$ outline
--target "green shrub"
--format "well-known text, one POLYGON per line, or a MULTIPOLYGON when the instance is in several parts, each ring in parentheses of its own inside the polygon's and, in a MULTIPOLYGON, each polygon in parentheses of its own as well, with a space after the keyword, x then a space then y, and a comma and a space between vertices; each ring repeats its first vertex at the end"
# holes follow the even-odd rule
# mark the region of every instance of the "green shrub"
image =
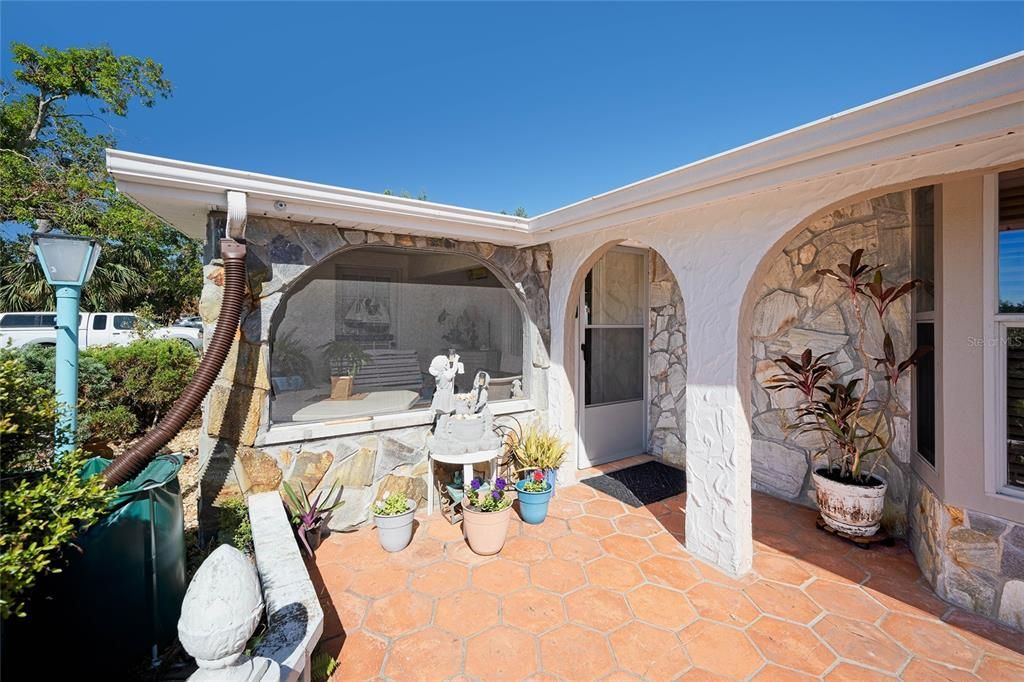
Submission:
POLYGON ((60 571, 62 550, 78 534, 101 517, 114 491, 105 489, 101 476, 83 480, 80 475, 84 455, 78 450, 54 461, 54 427, 57 416, 56 405, 51 392, 32 384, 32 379, 24 361, 14 351, 0 351, 0 617, 24 616, 30 593, 40 576, 60 571))
POLYGON ((218 537, 219 543, 228 544, 251 556, 253 552, 252 530, 248 513, 248 508, 244 497, 226 499, 220 506, 218 521, 219 522, 218 537))
MULTIPOLYGON (((111 388, 112 376, 105 364, 87 353, 81 353, 79 359, 79 412, 85 412, 103 405, 111 388)), ((55 382, 55 348, 51 346, 35 346, 24 346, 16 352, 23 362, 31 384, 49 393, 53 393, 55 382)))
POLYGON ((189 345, 176 340, 143 339, 126 346, 111 346, 87 350, 83 354, 100 361, 111 373, 113 383, 106 399, 111 403, 126 406, 134 413, 141 427, 153 424, 173 403, 193 376, 198 365, 198 358, 189 345))
POLYGON ((134 413, 127 407, 123 405, 116 405, 112 407, 97 408, 83 414, 80 420, 79 429, 80 437, 84 440, 95 442, 108 442, 123 443, 135 435, 139 430, 138 420, 134 413))
POLYGON ((3 348, 0 352, 0 460, 3 474, 32 471, 45 464, 53 451, 53 438, 57 407, 52 391, 48 392, 37 385, 37 381, 18 352, 3 348))

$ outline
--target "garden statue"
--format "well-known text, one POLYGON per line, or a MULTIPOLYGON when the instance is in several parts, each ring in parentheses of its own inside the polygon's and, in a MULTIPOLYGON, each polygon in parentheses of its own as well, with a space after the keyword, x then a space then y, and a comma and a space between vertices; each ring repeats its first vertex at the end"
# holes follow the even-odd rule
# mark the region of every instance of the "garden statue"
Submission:
POLYGON ((471 413, 475 414, 483 411, 487 404, 488 400, 488 388, 490 381, 490 375, 486 372, 481 370, 476 373, 473 386, 469 394, 471 402, 471 413))
POLYGON ((436 379, 436 385, 430 408, 435 414, 435 420, 439 414, 450 414, 455 411, 455 375, 464 373, 464 365, 460 361, 459 356, 453 349, 449 349, 448 355, 437 355, 432 359, 428 371, 436 379))

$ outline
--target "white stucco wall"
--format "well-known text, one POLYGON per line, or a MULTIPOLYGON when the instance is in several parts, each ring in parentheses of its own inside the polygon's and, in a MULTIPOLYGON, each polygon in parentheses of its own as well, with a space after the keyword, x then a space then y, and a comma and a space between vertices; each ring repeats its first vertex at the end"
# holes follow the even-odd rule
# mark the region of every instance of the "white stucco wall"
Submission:
POLYGON ((861 196, 942 179, 938 176, 987 168, 1024 159, 1024 139, 1015 136, 994 138, 774 190, 765 190, 713 206, 694 206, 591 233, 552 241, 553 265, 551 283, 552 363, 549 419, 571 440, 574 454, 578 440, 571 371, 576 359, 567 357, 566 338, 567 311, 575 302, 574 280, 597 251, 610 242, 633 240, 655 249, 665 259, 679 283, 686 307, 688 355, 686 406, 687 484, 686 544, 690 553, 736 575, 748 571, 752 560, 749 415, 750 377, 749 315, 754 304, 747 292, 752 278, 760 279, 759 265, 783 246, 783 239, 802 224, 831 207, 861 196))

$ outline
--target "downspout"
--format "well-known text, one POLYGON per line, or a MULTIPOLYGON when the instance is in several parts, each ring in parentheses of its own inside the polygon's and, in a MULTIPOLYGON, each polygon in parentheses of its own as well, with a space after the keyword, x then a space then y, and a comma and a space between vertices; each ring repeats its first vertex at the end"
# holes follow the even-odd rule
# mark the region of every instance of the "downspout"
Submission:
POLYGON ((116 458, 104 471, 105 485, 109 488, 118 486, 136 477, 165 445, 176 435, 199 407, 222 369, 238 330, 246 285, 246 249, 244 240, 247 214, 246 196, 243 192, 227 191, 227 221, 224 238, 219 242, 224 271, 224 282, 221 308, 211 340, 195 374, 180 396, 160 421, 124 454, 116 458))

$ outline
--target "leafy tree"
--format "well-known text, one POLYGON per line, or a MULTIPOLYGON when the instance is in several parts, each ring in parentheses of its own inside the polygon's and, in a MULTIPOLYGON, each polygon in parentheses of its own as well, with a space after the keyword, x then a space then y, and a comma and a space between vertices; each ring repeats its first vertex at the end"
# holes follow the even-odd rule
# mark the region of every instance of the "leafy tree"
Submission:
POLYGON ((402 190, 397 194, 392 190, 390 188, 383 190, 382 194, 388 196, 398 196, 402 198, 406 198, 415 199, 421 201, 428 201, 428 194, 422 190, 414 197, 408 190, 402 190))
MULTIPOLYGON (((17 66, 12 81, 2 83, 0 94, 0 221, 31 228, 37 220, 48 220, 55 227, 69 233, 96 237, 104 248, 94 276, 83 292, 86 309, 133 309, 148 300, 165 318, 194 308, 202 284, 200 246, 117 192, 106 170, 104 150, 117 145, 108 117, 124 117, 133 102, 149 107, 170 94, 171 84, 163 77, 163 67, 151 59, 116 54, 108 47, 59 49, 44 47, 39 50, 17 42, 12 45, 12 60, 17 66), (105 132, 95 132, 103 123, 105 132)), ((28 234, 21 234, 0 243, 0 310, 50 309, 54 299, 30 251, 28 234)))

